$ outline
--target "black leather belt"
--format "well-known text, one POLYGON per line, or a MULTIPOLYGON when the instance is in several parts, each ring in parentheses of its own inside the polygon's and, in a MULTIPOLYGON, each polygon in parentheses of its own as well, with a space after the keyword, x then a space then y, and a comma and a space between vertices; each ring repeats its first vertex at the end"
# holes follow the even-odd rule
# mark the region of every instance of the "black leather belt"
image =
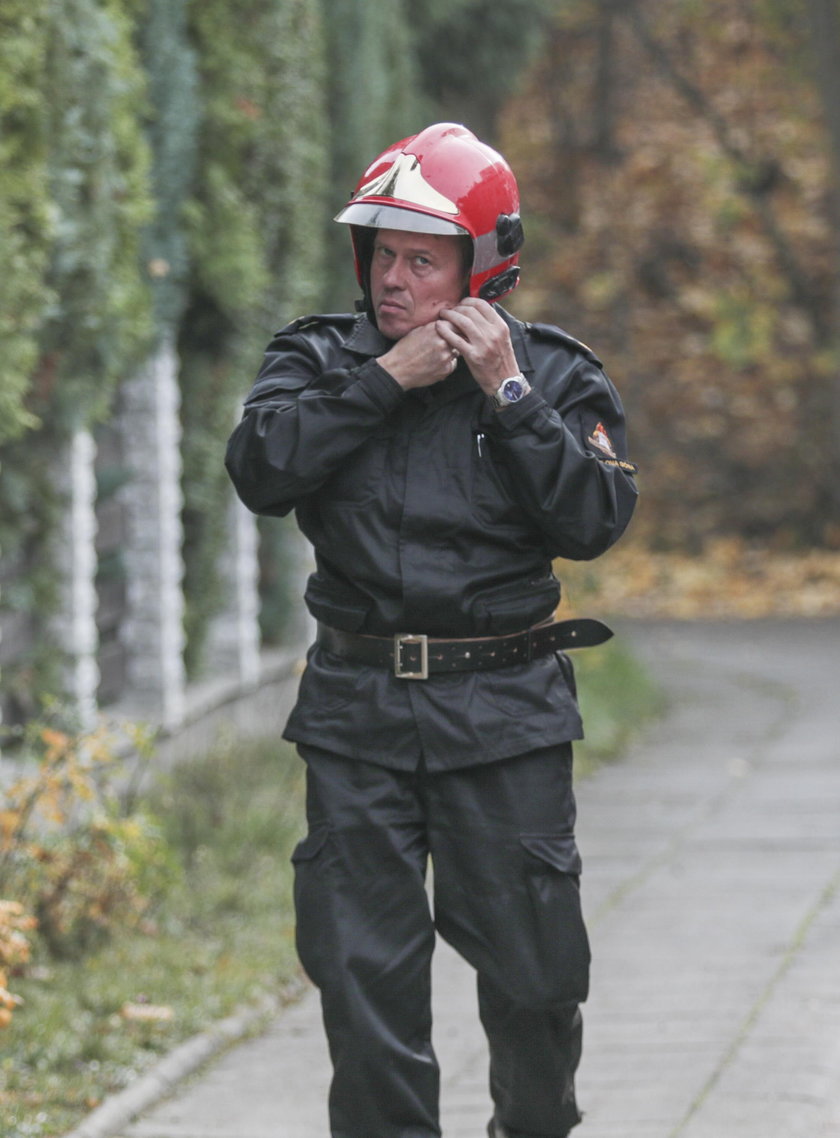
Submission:
POLYGON ((426 679, 430 674, 501 668, 531 661, 556 651, 593 646, 605 642, 613 635, 612 630, 598 620, 581 618, 536 626, 523 632, 497 637, 454 639, 432 638, 422 634, 398 634, 392 637, 380 637, 350 633, 319 624, 316 641, 329 652, 353 662, 392 669, 396 677, 404 679, 426 679))

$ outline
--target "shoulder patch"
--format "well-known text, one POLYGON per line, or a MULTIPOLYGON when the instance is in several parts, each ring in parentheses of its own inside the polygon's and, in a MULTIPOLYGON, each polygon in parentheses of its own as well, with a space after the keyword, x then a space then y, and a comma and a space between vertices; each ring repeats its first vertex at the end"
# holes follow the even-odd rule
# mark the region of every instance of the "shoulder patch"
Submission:
POLYGON ((350 326, 358 320, 358 315, 350 313, 337 313, 335 314, 314 314, 299 317, 277 331, 276 336, 295 333, 301 330, 320 325, 345 326, 350 326))
POLYGON ((616 459, 617 457, 613 444, 602 422, 599 421, 597 425, 586 440, 587 444, 596 449, 603 454, 612 459, 616 459))
POLYGON ((628 473, 636 474, 638 469, 636 465, 618 457, 612 441, 603 423, 600 420, 586 439, 586 444, 603 465, 617 467, 628 473))
POLYGON ((588 345, 556 326, 542 323, 528 323, 528 329, 547 339, 559 340, 566 345, 579 351, 596 364, 602 367, 602 361, 588 345))

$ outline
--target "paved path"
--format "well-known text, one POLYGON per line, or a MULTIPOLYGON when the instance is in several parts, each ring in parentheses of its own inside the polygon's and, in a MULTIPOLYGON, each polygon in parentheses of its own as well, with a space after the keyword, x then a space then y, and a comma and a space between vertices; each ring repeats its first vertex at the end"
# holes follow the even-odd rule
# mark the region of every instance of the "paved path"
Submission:
MULTIPOLYGON (((579 786, 579 837, 584 859, 584 895, 594 952, 593 991, 585 1012, 586 1043, 578 1090, 586 1116, 579 1138, 840 1138, 840 621, 763 624, 629 626, 622 630, 666 687, 670 712, 621 763, 609 765, 579 786)), ((237 1046, 171 1098, 119 1132, 122 1138, 326 1138, 327 1057, 314 993, 275 1020, 263 1036, 237 1046)), ((485 1046, 476 1025, 472 974, 445 945, 436 954, 436 1043, 443 1070, 444 1138, 481 1138, 488 1113, 485 1046)))

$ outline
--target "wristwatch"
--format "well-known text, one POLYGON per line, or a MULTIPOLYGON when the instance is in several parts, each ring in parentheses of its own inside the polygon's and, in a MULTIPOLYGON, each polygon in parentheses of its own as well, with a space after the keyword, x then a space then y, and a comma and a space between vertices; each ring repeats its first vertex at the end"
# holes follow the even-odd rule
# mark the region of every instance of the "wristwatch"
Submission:
POLYGON ((495 407, 500 410, 519 402, 531 389, 529 384, 522 374, 504 379, 492 397, 495 407))

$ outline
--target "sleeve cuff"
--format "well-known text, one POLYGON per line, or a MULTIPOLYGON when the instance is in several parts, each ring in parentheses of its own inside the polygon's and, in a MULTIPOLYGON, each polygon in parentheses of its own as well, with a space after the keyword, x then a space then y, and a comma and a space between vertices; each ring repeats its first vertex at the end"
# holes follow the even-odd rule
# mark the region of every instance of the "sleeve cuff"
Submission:
POLYGON ((542 396, 532 388, 519 402, 499 410, 489 396, 487 401, 492 409, 492 422, 501 434, 512 434, 522 425, 536 416, 548 407, 542 396))
POLYGON ((360 385, 371 401, 385 413, 392 411, 400 404, 405 396, 405 391, 387 371, 379 365, 375 359, 370 359, 360 366, 357 370, 360 385))

